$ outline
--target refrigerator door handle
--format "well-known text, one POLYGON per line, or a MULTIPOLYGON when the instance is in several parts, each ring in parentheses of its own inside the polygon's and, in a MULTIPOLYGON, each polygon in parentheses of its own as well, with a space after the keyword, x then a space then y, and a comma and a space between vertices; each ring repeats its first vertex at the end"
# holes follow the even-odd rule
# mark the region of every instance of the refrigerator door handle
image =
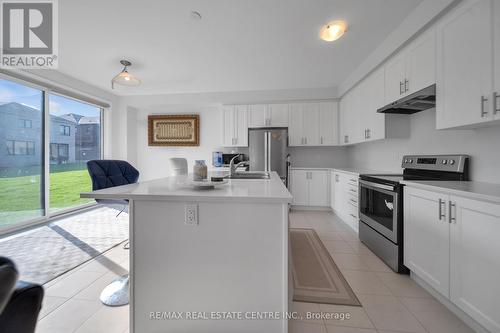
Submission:
POLYGON ((271 170, 272 153, 271 146, 272 148, 271 136, 271 132, 267 132, 267 136, 268 152, 268 159, 267 157, 268 163, 266 167, 267 170, 265 171, 270 172, 271 170))
POLYGON ((268 150, 269 146, 268 141, 268 132, 264 132, 264 171, 267 171, 268 161, 268 154, 269 154, 268 150))

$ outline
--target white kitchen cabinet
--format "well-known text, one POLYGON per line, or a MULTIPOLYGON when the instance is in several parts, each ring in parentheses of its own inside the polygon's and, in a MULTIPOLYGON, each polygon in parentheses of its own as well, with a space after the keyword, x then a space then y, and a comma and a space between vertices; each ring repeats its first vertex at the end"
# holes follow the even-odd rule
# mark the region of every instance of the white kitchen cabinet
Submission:
POLYGON ((331 184, 331 206, 334 212, 353 229, 357 231, 358 229, 359 216, 358 207, 358 181, 359 175, 342 171, 334 170, 332 175, 331 184))
POLYGON ((361 124, 361 100, 362 96, 359 87, 354 88, 343 96, 341 101, 340 108, 340 143, 346 145, 358 143, 362 141, 362 132, 363 132, 361 124))
POLYGON ((436 36, 435 29, 431 28, 420 36, 392 58, 385 66, 385 104, 391 103, 407 95, 411 94, 429 86, 436 82, 436 36))
POLYGON ((446 297, 449 297, 449 283, 450 279, 449 264, 449 224, 447 218, 447 195, 409 187, 404 188, 404 262, 406 266, 436 290, 446 297))
POLYGON ((328 170, 304 169, 292 169, 290 173, 291 181, 291 193, 293 197, 293 205, 324 207, 328 207, 329 199, 329 182, 328 178, 329 174, 328 170))
POLYGON ((248 105, 225 105, 223 108, 223 145, 226 147, 241 147, 248 146, 248 105))
POLYGON ((382 113, 378 113, 376 110, 383 106, 385 102, 384 98, 385 90, 384 86, 385 78, 385 73, 383 69, 378 69, 367 77, 359 86, 361 98, 360 101, 361 106, 360 111, 360 116, 358 121, 361 125, 362 134, 361 141, 372 141, 382 139, 384 139, 386 135, 385 130, 385 121, 386 115, 382 113))
POLYGON ((289 123, 288 119, 289 115, 288 108, 289 110, 289 104, 256 104, 254 105, 249 105, 249 127, 252 128, 275 127, 288 127, 289 123))
POLYGON ((332 146, 338 144, 338 102, 323 102, 319 104, 319 146, 332 146))
POLYGON ((289 139, 289 146, 300 146, 305 145, 304 141, 303 118, 303 108, 302 104, 296 103, 291 105, 290 104, 289 117, 289 127, 288 131, 289 139))
POLYGON ((320 120, 319 103, 296 103, 290 105, 289 120, 290 120, 289 129, 289 146, 315 146, 319 145, 320 139, 319 134, 320 120))
POLYGON ((409 44, 406 56, 406 84, 405 86, 406 94, 411 94, 436 83, 436 32, 435 28, 431 28, 409 44))
POLYGON ((311 170, 310 173, 309 183, 310 187, 309 196, 309 205, 311 206, 328 207, 329 200, 328 193, 329 195, 328 186, 329 182, 328 179, 329 173, 325 170, 311 170))
POLYGON ((447 193, 445 188, 440 191, 426 190, 405 185, 404 194, 404 239, 405 265, 415 274, 491 332, 500 332, 500 300, 498 296, 500 292, 500 259, 498 255, 500 248, 498 237, 500 233, 500 204, 447 193))
POLYGON ((471 0, 463 2, 437 24, 437 91, 436 124, 438 129, 468 127, 483 124, 494 119, 492 102, 493 62, 493 31, 492 20, 493 0, 471 0))
POLYGON ((500 243, 497 238, 500 233, 500 205, 454 196, 450 196, 449 205, 451 209, 450 232, 451 237, 450 252, 451 283, 450 290, 452 302, 492 332, 500 332, 500 301, 498 297, 500 293, 500 243))
POLYGON ((385 66, 385 104, 391 103, 397 100, 403 96, 405 92, 404 88, 406 72, 406 54, 402 53, 399 53, 392 58, 385 66))
POLYGON ((270 104, 268 107, 268 119, 269 126, 274 127, 288 127, 289 123, 289 104, 270 104))
POLYGON ((337 186, 336 173, 334 170, 330 171, 330 209, 331 207, 332 211, 335 211, 336 205, 335 207, 336 197, 336 193, 338 185, 337 186))
POLYGON ((249 105, 249 108, 248 113, 249 111, 248 119, 249 123, 248 127, 251 128, 260 128, 265 127, 267 126, 268 118, 268 105, 264 104, 255 104, 253 105, 249 105))
POLYGON ((496 120, 500 120, 500 1, 495 1, 493 5, 494 7, 494 13, 493 18, 494 22, 494 29, 493 31, 494 37, 494 91, 492 95, 493 108, 494 118, 496 120))
POLYGON ((307 206, 309 202, 309 171, 303 170, 290 170, 290 183, 291 187, 290 190, 293 197, 293 204, 296 205, 307 206))
POLYGON ((303 134, 305 141, 305 145, 315 146, 319 145, 319 126, 320 128, 319 119, 319 103, 303 103, 303 134))

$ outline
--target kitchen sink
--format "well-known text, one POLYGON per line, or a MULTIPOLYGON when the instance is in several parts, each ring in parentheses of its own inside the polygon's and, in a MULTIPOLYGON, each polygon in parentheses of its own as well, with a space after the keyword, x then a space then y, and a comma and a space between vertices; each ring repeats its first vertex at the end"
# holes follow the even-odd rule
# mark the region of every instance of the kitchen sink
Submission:
POLYGON ((270 179, 270 173, 266 172, 237 172, 234 174, 225 176, 226 179, 270 179))

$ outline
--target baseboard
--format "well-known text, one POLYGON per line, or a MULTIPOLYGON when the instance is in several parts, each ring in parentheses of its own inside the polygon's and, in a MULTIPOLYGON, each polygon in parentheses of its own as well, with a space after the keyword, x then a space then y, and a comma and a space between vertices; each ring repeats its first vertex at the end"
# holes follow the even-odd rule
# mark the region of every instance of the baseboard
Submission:
POLYGON ((292 206, 290 207, 292 211, 293 210, 312 211, 327 211, 331 212, 333 210, 329 207, 313 206, 312 206, 292 205, 292 206))
POLYGON ((410 274, 411 279, 413 280, 441 303, 473 330, 478 333, 491 333, 486 329, 474 319, 467 314, 438 292, 435 290, 428 284, 419 277, 412 272, 410 274))

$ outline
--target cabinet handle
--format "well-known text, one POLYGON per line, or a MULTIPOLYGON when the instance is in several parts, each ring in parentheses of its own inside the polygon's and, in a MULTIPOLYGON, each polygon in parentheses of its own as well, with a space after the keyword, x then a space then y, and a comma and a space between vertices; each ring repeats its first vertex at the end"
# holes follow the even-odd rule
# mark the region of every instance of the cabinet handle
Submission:
POLYGON ((339 175, 337 174, 336 173, 335 178, 336 182, 339 182, 339 175))
POLYGON ((449 223, 456 223, 456 204, 450 201, 449 202, 449 223), (455 216, 453 216, 452 212, 455 211, 455 216))
POLYGON ((403 94, 403 84, 404 86, 403 82, 400 81, 399 85, 400 83, 400 95, 403 94))
POLYGON ((483 96, 481 96, 481 118, 485 117, 488 113, 488 111, 485 111, 485 109, 484 105, 487 100, 488 102, 488 99, 483 96))
POLYGON ((498 98, 500 98, 500 96, 497 92, 493 92, 493 113, 496 115, 500 110, 498 107, 498 98))
POLYGON ((409 90, 409 80, 407 79, 406 78, 404 84, 405 92, 408 92, 409 90))
POLYGON ((443 214, 443 208, 442 210, 443 205, 445 202, 445 201, 441 199, 440 198, 438 202, 439 208, 439 217, 438 215, 439 220, 443 220, 441 219, 445 217, 445 214, 443 214))
POLYGON ((351 213, 350 216, 353 216, 351 217, 356 218, 356 216, 351 213))
POLYGON ((367 137, 367 131, 365 128, 364 133, 364 138, 366 141, 367 137))
POLYGON ((356 193, 356 190, 352 189, 350 189, 350 191, 356 193))

